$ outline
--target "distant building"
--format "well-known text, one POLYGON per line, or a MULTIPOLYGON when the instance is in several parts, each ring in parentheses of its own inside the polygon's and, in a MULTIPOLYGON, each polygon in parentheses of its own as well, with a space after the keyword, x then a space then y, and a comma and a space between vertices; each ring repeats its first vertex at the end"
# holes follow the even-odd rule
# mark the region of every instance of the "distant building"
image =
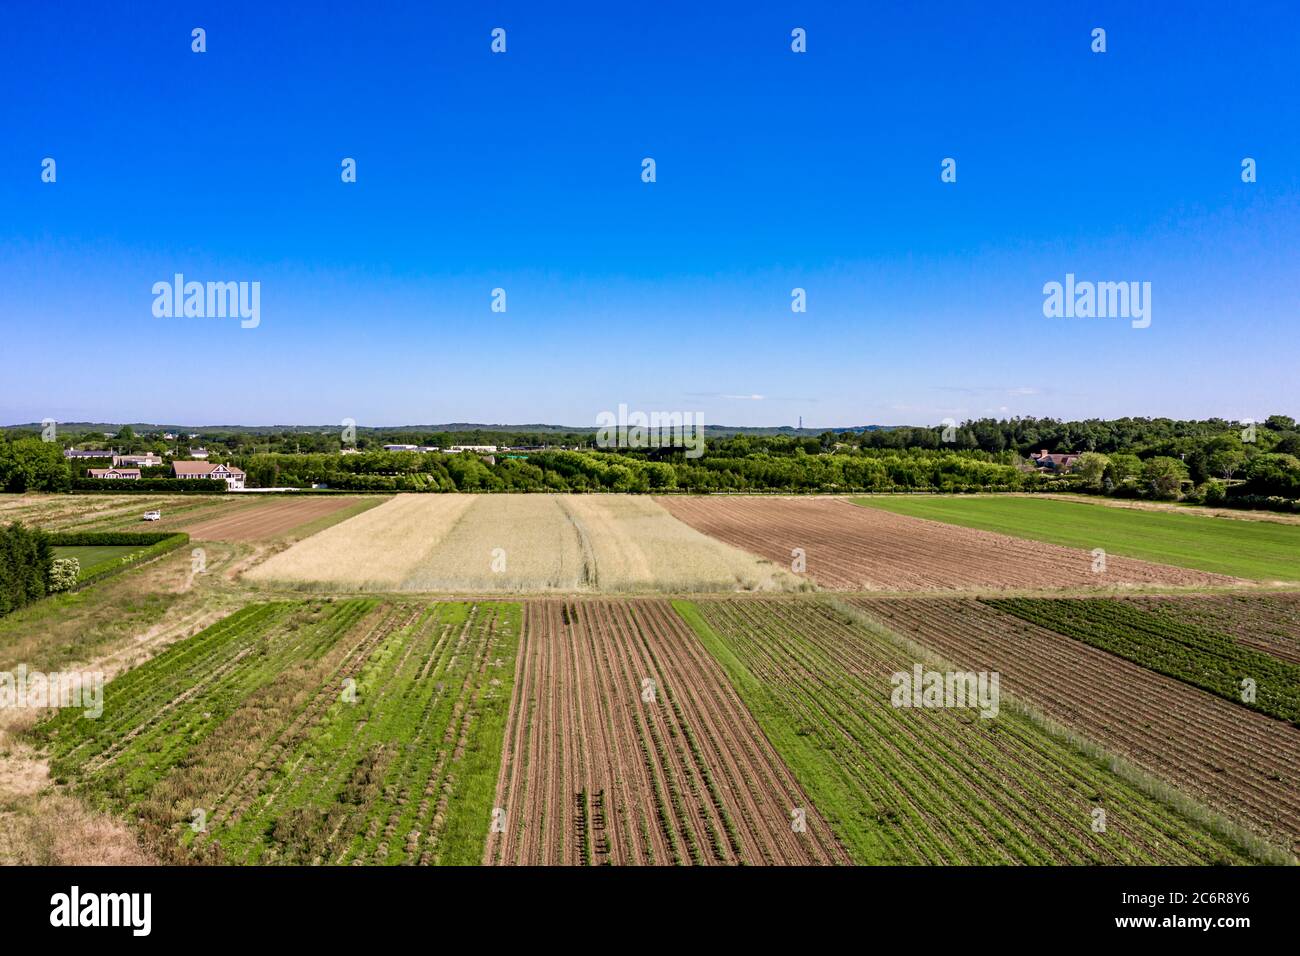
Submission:
POLYGON ((113 455, 112 463, 115 468, 122 465, 138 467, 157 467, 163 464, 162 458, 154 453, 147 453, 143 455, 113 455))
POLYGON ((225 480, 229 490, 244 490, 245 473, 240 469, 222 464, 198 461, 174 461, 172 465, 174 477, 181 479, 218 479, 225 480))
POLYGON ((172 441, 176 439, 176 434, 171 432, 165 432, 163 435, 163 439, 167 441, 172 441))
POLYGON ((447 449, 448 452, 454 454, 468 451, 483 454, 495 454, 499 448, 495 445, 454 445, 447 449))
POLYGON ((1071 469, 1080 456, 1078 453, 1067 453, 1053 454, 1044 449, 1037 453, 1031 453, 1030 458, 1039 469, 1065 473, 1071 469))
POLYGON ((89 478, 99 479, 141 480, 141 470, 134 468, 120 468, 113 467, 105 469, 89 469, 87 473, 89 478))
POLYGON ((206 460, 209 456, 208 449, 199 447, 201 448, 189 448, 189 458, 197 460, 206 460))
POLYGON ((411 444, 387 444, 383 446, 384 450, 390 452, 413 451, 419 451, 421 450, 419 446, 411 444))

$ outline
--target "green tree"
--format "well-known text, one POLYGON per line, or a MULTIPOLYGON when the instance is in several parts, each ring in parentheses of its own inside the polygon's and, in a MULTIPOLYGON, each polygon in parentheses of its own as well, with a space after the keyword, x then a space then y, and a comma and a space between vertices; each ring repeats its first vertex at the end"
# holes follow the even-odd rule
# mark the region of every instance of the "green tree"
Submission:
POLYGON ((1127 453, 1114 453, 1109 456, 1108 464, 1105 471, 1105 478, 1109 479, 1113 484, 1118 485, 1126 480, 1140 476, 1142 469, 1142 462, 1136 455, 1127 453))
POLYGON ((1205 460, 1206 470, 1212 475, 1225 479, 1231 479, 1236 472, 1246 463, 1247 457, 1245 451, 1239 448, 1220 448, 1210 453, 1205 460))
POLYGON ((21 493, 31 491, 68 491, 71 484, 71 471, 59 445, 33 438, 9 442, 0 442, 0 489, 9 492, 21 493))
POLYGON ((1110 461, 1109 457, 1103 454, 1095 452, 1086 452, 1077 459, 1071 471, 1081 477, 1088 486, 1094 488, 1100 487, 1110 461))
POLYGON ((1187 468, 1179 459, 1163 456, 1156 456, 1146 461, 1143 466, 1142 479, 1148 490, 1154 497, 1162 499, 1172 499, 1177 497, 1183 480, 1187 477, 1187 468))

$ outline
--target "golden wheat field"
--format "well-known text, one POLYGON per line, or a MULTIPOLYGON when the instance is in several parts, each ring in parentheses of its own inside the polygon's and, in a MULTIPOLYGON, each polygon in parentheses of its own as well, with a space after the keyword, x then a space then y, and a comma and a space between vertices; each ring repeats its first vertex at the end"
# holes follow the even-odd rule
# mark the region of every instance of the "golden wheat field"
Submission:
POLYGON ((808 585, 773 563, 717 541, 685 525, 648 497, 609 495, 399 495, 382 505, 302 541, 245 574, 249 580, 313 589, 479 592, 585 591, 646 592, 801 590, 808 585))

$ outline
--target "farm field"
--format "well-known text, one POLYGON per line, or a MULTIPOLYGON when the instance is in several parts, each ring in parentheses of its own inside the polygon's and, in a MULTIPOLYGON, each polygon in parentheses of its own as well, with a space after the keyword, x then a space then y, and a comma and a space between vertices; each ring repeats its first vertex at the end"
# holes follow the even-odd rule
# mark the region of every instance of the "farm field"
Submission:
POLYGON ((273 557, 249 573, 248 580, 313 589, 333 587, 360 590, 462 592, 719 591, 801 589, 808 586, 778 566, 713 539, 681 523, 648 498, 615 495, 399 495, 377 509, 326 530, 273 557))
POLYGON ((813 601, 754 600, 681 602, 677 606, 724 665, 749 706, 835 828, 853 850, 855 862, 867 864, 1120 864, 1241 862, 1237 848, 1136 789, 1096 761, 1049 734, 1022 715, 1004 708, 988 719, 966 708, 923 709, 893 706, 891 674, 912 671, 917 659, 901 646, 873 633, 838 609, 813 601), (1093 830, 1097 809, 1105 811, 1105 832, 1093 830))
POLYGON ((106 685, 103 718, 94 722, 65 709, 32 732, 48 749, 52 771, 91 803, 134 818, 150 850, 161 860, 274 864, 363 863, 476 863, 486 838, 506 712, 509 704, 519 626, 518 605, 385 603, 369 600, 270 602, 249 605, 106 685))
POLYGON ((1125 602, 1173 620, 1188 622, 1231 636, 1240 644, 1295 664, 1300 664, 1300 593, 1282 592, 1271 594, 1188 595, 1127 597, 1125 602))
POLYGON ((910 517, 875 508, 861 508, 839 498, 725 498, 676 497, 659 499, 667 510, 686 523, 725 542, 788 566, 795 548, 804 551, 808 576, 825 588, 847 590, 958 590, 1028 588, 1107 588, 1144 585, 1205 586, 1233 584, 1234 578, 1118 557, 1108 558, 1104 574, 1094 573, 1091 552, 910 517))
POLYGON ((849 862, 848 856, 751 717, 719 668, 667 602, 651 600, 552 601, 527 602, 520 661, 496 799, 503 824, 491 833, 483 862, 498 864, 797 864, 849 862), (804 810, 807 829, 795 833, 791 811, 804 810))
POLYGON ((0 494, 0 525, 15 521, 49 531, 170 530, 183 518, 189 520, 202 514, 214 514, 239 502, 226 495, 82 494, 0 494), (147 524, 141 520, 144 511, 161 510, 164 516, 161 522, 147 524))
POLYGON ((266 541, 324 519, 350 517, 378 504, 385 499, 335 496, 306 496, 299 498, 288 496, 242 502, 239 506, 214 516, 203 515, 182 518, 179 527, 189 533, 192 540, 245 541, 266 541))
POLYGON ((854 598, 849 602, 894 631, 926 647, 956 667, 999 671, 1004 691, 1153 776, 1291 853, 1300 852, 1300 729, 1055 632, 1021 620, 974 599, 899 598, 854 598))
POLYGON ((1109 507, 1101 504, 1019 496, 876 496, 852 499, 867 508, 1088 550, 1102 547, 1107 553, 1219 574, 1265 581, 1300 582, 1300 525, 1275 522, 1222 519, 1176 512, 1109 507))
POLYGON ((1232 638, 1201 626, 1146 611, 1132 604, 1104 599, 984 599, 989 606, 1203 689, 1222 698, 1300 726, 1300 667, 1235 642, 1232 638), (1247 702, 1242 701, 1242 682, 1248 679, 1255 682, 1257 699, 1247 702))

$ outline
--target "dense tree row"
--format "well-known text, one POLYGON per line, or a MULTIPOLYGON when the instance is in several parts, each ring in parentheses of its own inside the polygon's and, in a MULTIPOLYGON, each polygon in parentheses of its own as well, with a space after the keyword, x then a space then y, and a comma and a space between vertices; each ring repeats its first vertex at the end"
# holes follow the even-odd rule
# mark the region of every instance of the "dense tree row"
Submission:
POLYGON ((679 453, 656 461, 643 454, 578 451, 548 451, 519 456, 498 456, 491 462, 471 453, 449 455, 406 452, 376 452, 347 455, 256 455, 240 461, 251 483, 261 487, 326 485, 336 489, 367 490, 494 492, 624 492, 628 493, 750 491, 799 492, 1014 489, 1036 486, 1041 478, 1021 464, 980 453, 860 452, 810 456, 801 450, 791 456, 756 453, 743 457, 713 454, 690 460, 679 453))
MULTIPOLYGON (((773 491, 780 492, 1023 489, 1062 479, 1037 475, 1025 458, 1036 451, 1085 453, 1064 483, 1097 492, 1268 506, 1270 498, 1300 499, 1300 432, 1292 418, 1276 414, 1259 423, 1133 418, 1071 422, 1037 418, 981 419, 947 427, 909 427, 830 431, 815 435, 745 433, 709 436, 704 456, 693 460, 669 451, 595 452, 593 432, 464 429, 438 432, 417 429, 359 430, 355 437, 360 453, 341 455, 341 432, 309 429, 212 429, 203 436, 214 458, 243 466, 251 487, 328 485, 335 489, 438 491, 773 491), (381 451, 383 442, 445 448, 455 444, 546 447, 550 450, 500 454, 490 463, 477 456, 381 451)), ((78 437, 64 432, 56 444, 12 433, 0 436, 0 490, 125 490, 126 486, 87 481, 85 462, 65 463, 59 451, 78 437)), ((108 439, 102 432, 81 436, 100 448, 112 442, 120 451, 171 451, 159 435, 139 435, 124 425, 108 439)), ((151 482, 133 483, 131 490, 173 490, 151 482)))
POLYGON ((0 529, 0 617, 46 596, 53 561, 53 553, 46 533, 15 523, 0 529))

